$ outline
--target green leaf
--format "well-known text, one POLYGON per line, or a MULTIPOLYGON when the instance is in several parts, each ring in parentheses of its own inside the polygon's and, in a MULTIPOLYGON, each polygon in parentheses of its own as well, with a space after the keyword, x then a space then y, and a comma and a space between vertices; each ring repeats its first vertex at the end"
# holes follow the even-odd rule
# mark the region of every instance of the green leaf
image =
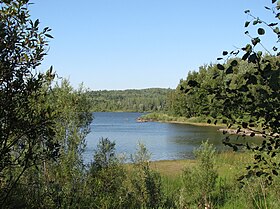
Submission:
POLYGON ((217 64, 217 68, 220 70, 225 70, 225 67, 223 65, 219 64, 217 64))
POLYGON ((238 65, 238 64, 237 60, 233 60, 231 63, 231 66, 234 67, 238 65))
POLYGON ((217 79, 215 78, 219 77, 219 73, 214 73, 213 78, 213 79, 217 79))
POLYGON ((226 74, 232 74, 233 72, 232 66, 231 65, 228 69, 227 67, 226 74))
POLYGON ((252 51, 252 45, 248 44, 243 48, 242 49, 243 51, 250 52, 252 51))
POLYGON ((248 127, 248 123, 244 122, 242 122, 242 126, 243 128, 247 128, 248 127))
POLYGON ((244 13, 248 14, 249 12, 250 14, 250 10, 245 10, 244 13))
POLYGON ((264 174, 262 171, 258 171, 257 173, 256 171, 256 176, 259 177, 264 174))
POLYGON ((257 80, 256 76, 252 75, 250 75, 246 83, 247 85, 251 84, 255 84, 253 85, 257 84, 257 80))
POLYGON ((245 60, 243 61, 247 60, 248 56, 249 58, 250 52, 248 52, 244 54, 242 58, 242 60, 245 60))
POLYGON ((190 80, 189 82, 188 80, 188 85, 191 87, 195 87, 199 86, 199 83, 198 82, 194 80, 190 80))
POLYGON ((263 28, 259 28, 258 31, 259 36, 260 35, 264 35, 265 34, 265 30, 263 28))
POLYGON ((272 23, 268 24, 268 26, 272 27, 278 25, 278 23, 272 23))
POLYGON ((278 0, 272 0, 272 4, 273 4, 278 0))
POLYGON ((240 181, 244 179, 246 177, 244 175, 240 176, 237 180, 238 181, 240 181))
POLYGON ((259 37, 255 37, 257 38, 253 38, 251 41, 254 46, 256 46, 259 42, 260 44, 260 40, 261 41, 259 37))
POLYGON ((249 64, 250 63, 254 63, 255 65, 258 61, 258 58, 255 53, 254 53, 250 55, 248 59, 249 64))
POLYGON ((272 9, 270 8, 266 6, 265 5, 265 9, 270 10, 272 9))
POLYGON ((278 172, 276 170, 272 170, 272 173, 277 176, 278 176, 278 172))
MULTIPOLYGON (((239 91, 244 92, 248 92, 249 90, 247 86, 246 85, 242 85, 239 89, 239 91)), ((243 124, 242 125, 243 127, 243 124)))
POLYGON ((248 27, 250 23, 251 22, 247 21, 245 23, 245 27, 248 27))
POLYGON ((255 25, 259 23, 258 19, 257 21, 256 19, 254 22, 253 20, 253 25, 255 25))
POLYGON ((45 36, 49 38, 53 38, 54 37, 49 34, 45 34, 45 36))
POLYGON ((39 19, 37 19, 34 24, 34 27, 38 27, 39 23, 39 19))
POLYGON ((225 56, 229 53, 227 51, 223 51, 222 55, 225 56))

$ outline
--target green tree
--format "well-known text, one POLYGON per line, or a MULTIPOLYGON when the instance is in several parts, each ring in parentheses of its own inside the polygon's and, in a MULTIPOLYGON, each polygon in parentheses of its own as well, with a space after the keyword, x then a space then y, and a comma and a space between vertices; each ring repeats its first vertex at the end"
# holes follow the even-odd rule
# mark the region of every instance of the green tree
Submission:
POLYGON ((52 68, 45 73, 38 73, 37 69, 46 54, 48 43, 47 38, 51 38, 49 27, 39 31, 39 20, 32 21, 28 10, 29 0, 0 0, 0 108, 0 119, 1 123, 0 128, 0 205, 4 204, 22 175, 26 172, 27 169, 37 164, 43 158, 56 158, 58 153, 59 146, 54 137, 54 124, 55 112, 48 104, 46 100, 46 94, 53 78, 52 68))
POLYGON ((131 174, 131 179, 130 177, 131 184, 129 192, 132 205, 131 204, 131 208, 160 208, 163 204, 163 198, 162 185, 161 176, 156 172, 151 170, 150 165, 150 154, 147 149, 143 144, 139 144, 138 148, 135 154, 131 156, 133 164, 134 164, 134 168, 131 174))
POLYGON ((35 172, 41 172, 43 177, 45 196, 41 198, 41 202, 46 199, 46 205, 51 202, 55 207, 64 208, 64 207, 71 208, 76 208, 83 203, 84 188, 85 186, 85 173, 86 171, 83 159, 83 155, 86 145, 85 138, 90 131, 90 124, 92 121, 92 114, 90 111, 90 103, 82 85, 77 91, 72 88, 67 80, 62 80, 60 85, 57 84, 48 95, 48 101, 53 108, 59 110, 59 114, 55 121, 55 140, 60 144, 59 159, 43 161, 40 167, 41 170, 35 172))
MULTIPOLYGON (((85 177, 86 169, 84 164, 82 155, 86 146, 85 142, 85 138, 90 129, 90 123, 92 120, 92 114, 89 110, 90 104, 82 87, 75 91, 66 80, 62 80, 61 84, 56 84, 46 96, 49 104, 53 109, 59 110, 56 114, 54 121, 54 140, 56 140, 60 147, 58 157, 54 159, 50 158, 43 158, 34 166, 30 168, 24 173, 16 186, 12 196, 8 198, 11 201, 10 208, 71 208, 77 208, 85 204, 84 196, 86 192, 85 181, 85 177)), ((9 208, 6 204, 5 208, 9 208)))
POLYGON ((106 138, 101 138, 97 147, 94 154, 93 161, 90 165, 87 175, 87 183, 88 193, 86 197, 87 198, 88 208, 131 208, 127 205, 131 200, 128 199, 127 190, 125 186, 125 182, 127 179, 124 168, 120 161, 116 155, 115 150, 115 143, 106 138))
MULTIPOLYGON (((253 151, 255 153, 254 160, 251 165, 247 167, 248 173, 240 177, 239 180, 246 179, 254 176, 266 178, 268 184, 272 183, 274 176, 278 176, 280 168, 277 158, 280 146, 280 141, 279 137, 280 129, 280 72, 279 51, 277 44, 280 38, 279 24, 280 14, 279 16, 280 5, 280 1, 272 0, 272 6, 264 8, 270 11, 275 18, 273 22, 268 22, 252 15, 249 9, 244 12, 251 18, 251 21, 246 21, 245 26, 247 29, 252 23, 252 27, 256 29, 257 33, 252 35, 249 31, 244 32, 250 39, 251 43, 240 49, 243 53, 242 60, 246 61, 255 67, 250 73, 245 73, 241 78, 241 85, 231 85, 234 80, 230 80, 222 86, 226 89, 224 97, 224 111, 229 119, 229 126, 237 123, 240 127, 237 131, 241 128, 249 129, 253 131, 252 136, 256 133, 261 133, 264 138, 263 143, 259 146, 251 146, 247 144, 242 144, 233 142, 229 142, 228 138, 223 142, 236 150, 241 146, 253 151), (261 41, 261 37, 270 31, 276 36, 276 43, 271 52, 264 47, 261 41), (234 111, 240 113, 240 109, 243 109, 243 113, 236 117, 232 114, 234 111), (237 105, 241 98, 243 98, 242 105, 237 108, 236 103, 237 105), (269 56, 263 54, 259 47, 267 52, 269 56), (256 122, 260 124, 260 128, 256 127, 256 122)), ((238 60, 233 60, 229 66, 219 64, 216 66, 220 69, 222 77, 225 74, 234 74, 233 69, 239 66, 238 60)), ((225 51, 222 55, 226 56, 237 55, 240 51, 229 53, 225 51)), ((224 58, 217 58, 220 60, 224 58)))

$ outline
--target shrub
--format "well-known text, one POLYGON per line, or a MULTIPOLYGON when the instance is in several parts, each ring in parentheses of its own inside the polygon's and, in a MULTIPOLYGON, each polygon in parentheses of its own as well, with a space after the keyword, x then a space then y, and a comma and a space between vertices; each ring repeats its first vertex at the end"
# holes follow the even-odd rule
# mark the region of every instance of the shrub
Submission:
POLYGON ((197 150, 193 151, 198 162, 198 163, 195 167, 191 168, 185 168, 182 178, 183 180, 183 185, 181 189, 179 199, 177 205, 179 208, 192 207, 192 206, 208 207, 213 204, 212 199, 213 201, 213 193, 215 189, 216 180, 218 176, 217 171, 214 166, 214 162, 215 148, 210 144, 206 140, 197 150))

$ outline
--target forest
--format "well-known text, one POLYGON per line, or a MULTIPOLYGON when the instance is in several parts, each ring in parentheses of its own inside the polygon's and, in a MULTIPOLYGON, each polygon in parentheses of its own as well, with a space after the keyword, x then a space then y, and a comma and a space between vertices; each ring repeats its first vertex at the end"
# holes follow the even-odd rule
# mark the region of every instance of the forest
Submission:
MULTIPOLYGON (((209 65, 201 66, 198 71, 193 71, 189 73, 186 79, 182 79, 175 90, 169 95, 167 103, 168 115, 179 117, 183 116, 187 118, 198 117, 205 118, 206 122, 208 118, 217 120, 224 123, 238 122, 246 120, 247 122, 251 121, 252 125, 264 126, 263 121, 266 113, 275 111, 276 113, 273 120, 276 124, 279 119, 277 115, 279 108, 276 104, 279 100, 279 90, 280 86, 279 79, 279 72, 277 68, 279 64, 279 57, 267 55, 265 55, 262 61, 267 64, 264 68, 264 70, 259 73, 254 64, 243 60, 241 58, 228 60, 224 65, 225 70, 221 70, 218 65, 209 65), (254 110, 254 115, 250 113, 254 110), (232 107, 237 105, 239 108, 232 107)), ((271 112, 270 117, 274 117, 271 112)))
POLYGON ((187 78, 180 81, 176 90, 164 89, 153 89, 122 91, 87 91, 83 86, 75 90, 66 79, 58 79, 53 67, 44 72, 37 70, 47 54, 52 31, 49 27, 42 27, 39 20, 32 20, 29 9, 32 4, 27 0, 0 0, 0 187, 0 208, 6 209, 21 208, 99 208, 103 209, 114 208, 180 208, 249 208, 279 208, 280 202, 280 158, 279 154, 280 144, 280 65, 278 44, 280 37, 279 23, 280 15, 280 1, 273 0, 264 9, 270 11, 275 21, 268 23, 253 15, 248 9, 244 12, 253 20, 245 22, 245 28, 251 27, 256 28, 257 37, 245 32, 249 37, 249 43, 241 49, 230 51, 223 51, 216 64, 205 65, 196 71, 190 72, 187 78), (134 154, 130 156, 131 163, 126 163, 116 154, 115 143, 106 138, 101 138, 96 148, 93 152, 91 162, 85 164, 83 156, 86 146, 85 138, 90 131, 90 125, 93 120, 92 111, 162 111, 174 117, 206 117, 208 123, 215 124, 220 120, 229 127, 236 127, 236 134, 244 129, 254 130, 250 137, 259 132, 264 140, 258 145, 240 142, 238 136, 230 136, 225 132, 224 144, 233 149, 219 154, 214 147, 206 141, 193 151, 196 159, 165 162, 150 162, 150 154, 145 145, 140 144, 134 154), (262 36, 266 35, 266 31, 272 31, 276 43, 271 52, 263 53, 255 49, 260 45, 262 36))
POLYGON ((126 90, 108 90, 92 91, 86 92, 89 98, 92 106, 91 110, 94 112, 146 112, 165 111, 167 98, 168 94, 172 92, 172 89, 152 88, 149 89, 133 90, 134 89, 126 90))

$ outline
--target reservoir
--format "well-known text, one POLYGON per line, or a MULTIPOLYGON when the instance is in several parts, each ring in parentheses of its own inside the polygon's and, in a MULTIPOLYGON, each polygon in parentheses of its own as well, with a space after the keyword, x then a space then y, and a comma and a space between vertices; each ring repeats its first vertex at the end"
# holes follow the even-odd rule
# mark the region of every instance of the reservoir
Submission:
POLYGON ((90 162, 99 140, 102 138, 107 138, 116 143, 116 150, 117 154, 125 155, 129 161, 131 154, 135 153, 138 144, 143 142, 151 154, 151 161, 162 160, 185 159, 193 159, 193 149, 199 147, 202 142, 207 140, 219 150, 226 148, 222 143, 224 136, 221 132, 218 131, 218 127, 205 127, 182 124, 176 124, 153 122, 138 123, 136 120, 142 113, 97 112, 93 113, 94 119, 91 125, 91 132, 86 139, 87 147, 84 154, 85 162, 90 162))

